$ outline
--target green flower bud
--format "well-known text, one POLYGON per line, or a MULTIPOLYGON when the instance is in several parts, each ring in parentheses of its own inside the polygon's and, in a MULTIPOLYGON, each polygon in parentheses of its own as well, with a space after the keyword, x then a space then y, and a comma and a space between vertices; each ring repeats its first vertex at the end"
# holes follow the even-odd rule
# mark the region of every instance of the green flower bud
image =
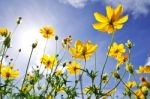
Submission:
POLYGON ((32 47, 33 49, 36 48, 36 47, 38 43, 37 40, 36 42, 32 44, 32 47))
POLYGON ((131 41, 129 39, 126 44, 126 45, 130 50, 133 46, 133 45, 131 41))
POLYGON ((113 77, 117 78, 115 79, 120 79, 120 76, 117 72, 113 72, 113 77))
POLYGON ((127 64, 126 66, 126 70, 130 73, 133 74, 133 65, 131 64, 127 64))

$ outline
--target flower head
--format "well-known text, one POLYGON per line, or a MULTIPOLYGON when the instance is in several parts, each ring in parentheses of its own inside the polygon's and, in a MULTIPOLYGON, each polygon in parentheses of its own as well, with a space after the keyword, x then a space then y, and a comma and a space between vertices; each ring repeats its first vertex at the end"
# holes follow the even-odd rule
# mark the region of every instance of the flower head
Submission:
POLYGON ((63 39, 62 43, 62 47, 65 48, 65 47, 69 49, 70 47, 71 42, 72 44, 72 37, 70 36, 68 37, 64 39, 63 39))
POLYGON ((128 54, 124 54, 122 55, 117 57, 116 59, 118 60, 118 64, 116 65, 121 65, 125 63, 127 60, 129 56, 128 54))
MULTIPOLYGON (((109 56, 111 56, 117 59, 124 53, 125 53, 126 49, 125 49, 123 44, 121 44, 113 43, 112 47, 110 49, 109 56)), ((119 60, 120 60, 120 59, 119 58, 119 60)))
POLYGON ((42 58, 41 59, 41 63, 45 65, 46 68, 50 69, 54 67, 57 63, 58 61, 55 56, 51 56, 44 54, 42 58))
POLYGON ((0 35, 6 37, 9 33, 8 29, 6 28, 0 28, 0 35))
POLYGON ((135 81, 128 81, 126 84, 127 87, 132 88, 138 85, 136 83, 135 81))
POLYGON ((46 26, 44 27, 41 29, 40 28, 40 33, 44 35, 42 36, 47 39, 48 39, 54 36, 54 29, 52 27, 46 26))
POLYGON ((140 66, 138 70, 136 70, 136 73, 140 74, 141 73, 150 74, 150 65, 145 65, 147 66, 140 66))
POLYGON ((123 12, 123 8, 121 4, 120 4, 115 8, 110 7, 112 6, 106 6, 106 16, 103 15, 97 12, 94 13, 95 18, 98 22, 94 24, 93 23, 93 28, 102 32, 108 32, 109 34, 115 32, 117 30, 122 29, 124 24, 128 19, 128 15, 121 17, 123 16, 121 16, 123 12))
POLYGON ((57 69, 55 73, 57 74, 55 75, 62 75, 63 73, 64 72, 60 69, 57 69))
POLYGON ((73 58, 81 59, 85 59, 88 60, 96 50, 98 45, 96 44, 92 45, 91 42, 92 41, 87 41, 84 45, 81 41, 77 40, 74 45, 74 48, 70 48, 69 50, 72 55, 73 58))
POLYGON ((2 78, 7 78, 5 79, 14 78, 18 78, 19 76, 19 71, 17 70, 13 70, 12 66, 6 66, 2 68, 1 67, 1 72, 2 78))
POLYGON ((68 64, 67 65, 67 69, 70 74, 79 74, 81 70, 79 69, 81 68, 80 64, 74 61, 68 64))

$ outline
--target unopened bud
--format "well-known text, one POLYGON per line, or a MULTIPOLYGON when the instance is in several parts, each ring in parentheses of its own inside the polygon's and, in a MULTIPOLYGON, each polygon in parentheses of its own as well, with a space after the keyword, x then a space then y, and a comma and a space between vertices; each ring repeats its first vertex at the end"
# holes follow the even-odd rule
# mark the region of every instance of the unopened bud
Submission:
POLYGON ((38 43, 37 40, 36 42, 32 44, 32 47, 33 49, 36 48, 36 47, 38 43))
POLYGON ((117 72, 113 72, 113 77, 117 78, 115 79, 120 79, 120 76, 117 72))
POLYGON ((55 38, 56 42, 58 40, 58 36, 56 34, 55 38))
POLYGON ((18 17, 17 22, 17 24, 20 24, 22 19, 22 17, 18 17))
POLYGON ((126 44, 126 45, 130 50, 133 46, 133 45, 131 41, 129 39, 126 44))
POLYGON ((133 74, 133 68, 132 64, 128 64, 126 65, 126 69, 129 73, 133 74))

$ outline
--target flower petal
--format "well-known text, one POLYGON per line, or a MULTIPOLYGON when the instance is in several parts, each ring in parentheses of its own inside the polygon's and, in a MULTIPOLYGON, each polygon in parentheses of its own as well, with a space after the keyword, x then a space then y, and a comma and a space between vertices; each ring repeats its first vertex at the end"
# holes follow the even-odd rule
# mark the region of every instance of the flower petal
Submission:
POLYGON ((114 11, 111 6, 106 6, 106 11, 108 19, 111 20, 113 16, 114 11))
POLYGON ((107 22, 108 21, 107 17, 106 17, 101 14, 97 12, 95 12, 94 15, 96 20, 100 22, 107 22))

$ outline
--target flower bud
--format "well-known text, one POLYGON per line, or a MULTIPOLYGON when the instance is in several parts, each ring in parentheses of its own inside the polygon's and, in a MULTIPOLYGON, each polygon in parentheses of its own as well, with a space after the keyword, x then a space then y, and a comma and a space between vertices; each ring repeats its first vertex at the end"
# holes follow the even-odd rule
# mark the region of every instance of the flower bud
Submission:
POLYGON ((117 72, 113 72, 113 77, 117 78, 115 79, 120 79, 120 76, 117 72))
POLYGON ((129 39, 126 44, 126 45, 130 50, 133 46, 133 45, 131 41, 129 39))
POLYGON ((37 40, 36 42, 32 44, 32 47, 33 49, 36 48, 36 47, 38 43, 37 40))
POLYGON ((58 40, 58 36, 56 34, 55 38, 56 42, 58 40))
POLYGON ((17 22, 18 25, 21 23, 22 17, 18 17, 17 22))
POLYGON ((131 64, 127 64, 126 66, 126 70, 130 73, 133 74, 133 65, 131 64))
POLYGON ((8 48, 10 47, 10 43, 11 41, 10 34, 9 37, 8 35, 4 41, 4 45, 8 48))

